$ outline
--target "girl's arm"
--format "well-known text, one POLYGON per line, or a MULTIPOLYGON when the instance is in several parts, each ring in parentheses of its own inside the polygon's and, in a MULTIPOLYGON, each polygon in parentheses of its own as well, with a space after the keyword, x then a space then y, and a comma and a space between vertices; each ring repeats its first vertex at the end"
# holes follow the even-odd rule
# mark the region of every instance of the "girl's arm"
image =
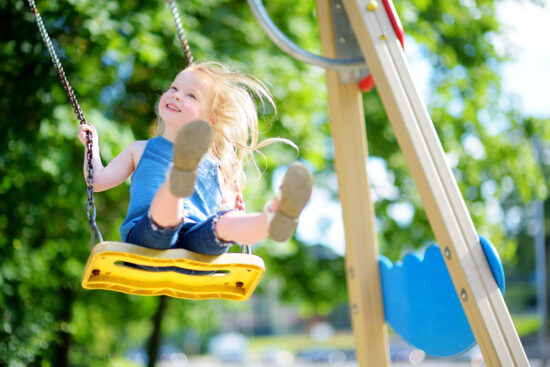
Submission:
POLYGON ((81 124, 79 127, 78 138, 83 143, 86 148, 83 169, 85 179, 88 175, 87 167, 88 163, 86 141, 86 132, 91 132, 93 146, 92 148, 93 156, 92 160, 94 181, 94 191, 99 192, 107 190, 120 184, 126 180, 131 175, 135 168, 134 157, 143 142, 134 142, 126 148, 105 167, 102 162, 100 156, 97 131, 91 124, 81 124))

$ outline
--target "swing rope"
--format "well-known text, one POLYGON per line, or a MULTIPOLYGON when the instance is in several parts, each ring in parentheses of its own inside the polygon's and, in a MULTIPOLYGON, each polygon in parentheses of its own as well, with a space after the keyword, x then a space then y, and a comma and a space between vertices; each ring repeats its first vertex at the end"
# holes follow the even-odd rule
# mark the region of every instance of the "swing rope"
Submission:
MULTIPOLYGON (((50 56, 67 95, 74 109, 76 115, 81 124, 88 124, 85 116, 78 102, 74 92, 67 78, 63 68, 58 58, 49 36, 46 30, 41 17, 35 4, 34 0, 28 0, 29 6, 31 11, 34 15, 42 38, 48 50, 50 56)), ((103 237, 96 223, 96 209, 94 195, 94 170, 92 162, 93 155, 92 151, 93 143, 91 134, 88 132, 86 135, 87 161, 88 159, 86 183, 88 199, 87 197, 86 211, 91 233, 90 240, 90 249, 96 244, 95 239, 99 242, 103 242, 103 237)))
POLYGON ((187 63, 186 67, 194 63, 194 59, 191 53, 189 45, 182 25, 180 16, 176 5, 173 0, 166 0, 167 2, 176 26, 177 33, 185 55, 187 63))

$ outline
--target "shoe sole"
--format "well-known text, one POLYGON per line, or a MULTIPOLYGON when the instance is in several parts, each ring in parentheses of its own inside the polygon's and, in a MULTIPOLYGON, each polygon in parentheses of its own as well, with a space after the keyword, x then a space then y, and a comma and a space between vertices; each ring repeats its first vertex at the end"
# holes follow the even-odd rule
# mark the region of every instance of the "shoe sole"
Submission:
POLYGON ((196 169, 202 157, 209 149, 211 143, 212 135, 211 127, 209 123, 201 120, 197 120, 184 125, 179 131, 174 144, 173 167, 169 179, 169 187, 172 194, 178 197, 188 197, 193 194, 196 175, 196 169))
POLYGON ((285 242, 291 237, 295 230, 297 224, 297 220, 301 212, 307 203, 311 195, 313 184, 312 175, 303 164, 296 162, 289 167, 285 175, 280 189, 281 199, 279 206, 270 223, 268 231, 270 237, 277 242, 285 242))

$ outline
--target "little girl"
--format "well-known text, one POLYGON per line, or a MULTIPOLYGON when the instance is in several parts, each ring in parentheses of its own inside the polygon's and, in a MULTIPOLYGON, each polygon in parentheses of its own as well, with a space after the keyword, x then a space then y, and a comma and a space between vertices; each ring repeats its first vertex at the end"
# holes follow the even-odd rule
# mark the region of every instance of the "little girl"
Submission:
MULTIPOLYGON (((178 74, 168 90, 162 95, 158 104, 159 136, 145 141, 136 141, 126 148, 105 167, 101 161, 98 145, 98 133, 92 125, 80 125, 78 138, 85 145, 87 131, 93 135, 94 189, 99 192, 119 185, 131 175, 130 200, 127 215, 120 229, 122 241, 156 249, 182 248, 204 254, 216 255, 226 252, 232 243, 248 245, 258 242, 269 236, 276 241, 286 241, 292 236, 300 213, 309 199, 312 188, 312 175, 302 164, 295 163, 287 170, 278 195, 262 213, 245 213, 241 189, 246 183, 243 167, 244 159, 249 155, 252 159, 254 151, 274 141, 289 141, 282 139, 267 139, 258 144, 258 124, 256 107, 253 97, 266 100, 274 107, 272 96, 263 84, 251 76, 231 71, 225 65, 210 62, 191 65, 178 74)), ((87 159, 85 154, 84 171, 86 176, 87 159)))

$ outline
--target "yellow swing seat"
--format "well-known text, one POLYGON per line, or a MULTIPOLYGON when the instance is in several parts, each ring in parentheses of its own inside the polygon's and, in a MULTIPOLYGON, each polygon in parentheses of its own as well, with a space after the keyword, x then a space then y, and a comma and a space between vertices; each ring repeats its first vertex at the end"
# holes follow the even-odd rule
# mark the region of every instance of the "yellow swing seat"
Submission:
POLYGON ((114 291, 136 295, 145 295, 156 296, 163 295, 186 299, 221 299, 243 301, 249 298, 258 284, 265 270, 263 259, 255 255, 238 253, 228 253, 220 255, 207 255, 195 253, 184 249, 156 250, 121 242, 105 241, 97 244, 93 247, 82 276, 82 286, 86 289, 98 289, 114 291), (174 267, 207 272, 199 275, 182 274, 171 269, 156 271, 141 269, 132 265, 163 268, 164 267, 174 267))

